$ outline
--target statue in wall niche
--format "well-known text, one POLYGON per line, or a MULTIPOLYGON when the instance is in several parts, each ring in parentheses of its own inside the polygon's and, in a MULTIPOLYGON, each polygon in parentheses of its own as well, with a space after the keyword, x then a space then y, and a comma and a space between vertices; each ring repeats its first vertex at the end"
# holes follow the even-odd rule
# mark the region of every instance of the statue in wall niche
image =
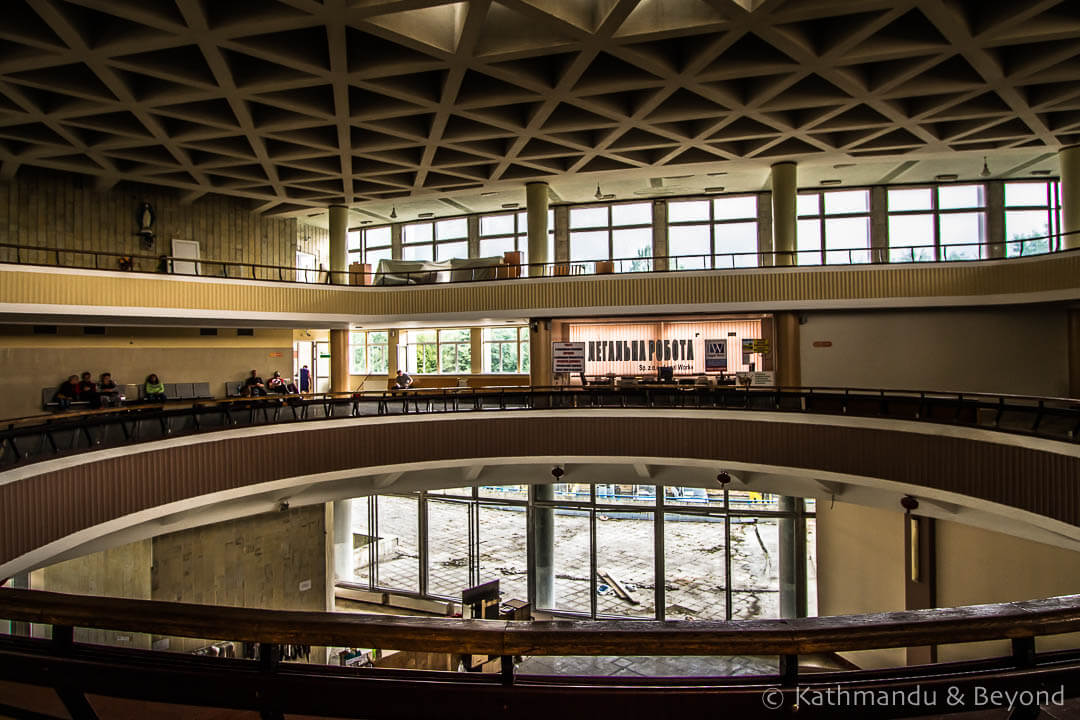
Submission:
POLYGON ((143 248, 148 249, 153 246, 154 238, 155 234, 153 228, 155 221, 155 214, 151 204, 147 202, 143 202, 139 208, 137 214, 137 221, 139 225, 139 229, 136 234, 140 237, 143 248))

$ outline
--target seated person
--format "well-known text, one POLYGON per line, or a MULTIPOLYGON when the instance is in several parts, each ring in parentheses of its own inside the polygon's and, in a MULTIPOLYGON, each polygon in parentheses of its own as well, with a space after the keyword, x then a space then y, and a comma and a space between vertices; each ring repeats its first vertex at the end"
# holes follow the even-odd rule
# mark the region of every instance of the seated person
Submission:
POLYGON ((79 377, 76 375, 70 375, 68 379, 59 386, 53 398, 58 404, 61 409, 70 409, 71 403, 79 399, 79 377))
POLYGON ((264 396, 267 394, 266 387, 262 378, 258 376, 256 370, 252 369, 249 376, 244 383, 243 394, 247 396, 264 396))
POLYGON ((293 381, 290 380, 286 382, 286 392, 289 394, 299 394, 299 391, 296 385, 293 381))
POLYGON ((413 378, 405 372, 398 370, 395 379, 393 389, 404 389, 410 387, 413 383, 413 378))
POLYGON ((146 379, 144 387, 144 395, 143 399, 149 401, 162 401, 166 400, 165 385, 161 382, 156 374, 151 373, 146 379))
POLYGON ((110 373, 106 372, 101 374, 98 386, 98 392, 101 406, 112 407, 119 406, 121 401, 120 389, 118 385, 114 382, 110 373))
POLYGON ((83 372, 79 384, 79 399, 89 402, 91 408, 99 408, 101 405, 100 398, 96 384, 92 379, 91 372, 83 372))
POLYGON ((267 389, 271 392, 284 394, 288 392, 288 388, 285 380, 281 377, 280 372, 275 371, 272 377, 267 384, 267 389))

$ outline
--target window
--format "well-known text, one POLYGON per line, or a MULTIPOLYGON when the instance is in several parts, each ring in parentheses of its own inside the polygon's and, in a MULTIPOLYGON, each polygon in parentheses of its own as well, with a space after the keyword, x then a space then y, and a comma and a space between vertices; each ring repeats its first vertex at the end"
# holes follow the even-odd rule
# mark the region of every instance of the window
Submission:
POLYGON ((468 223, 466 217, 458 217, 444 220, 413 223, 405 224, 402 229, 402 259, 417 261, 436 261, 441 262, 455 258, 468 258, 468 223))
POLYGON ((1050 252, 1059 242, 1060 225, 1058 199, 1058 182, 1026 182, 1006 183, 1004 187, 1006 258, 1050 252))
POLYGON ((754 195, 715 198, 711 200, 691 200, 668 203, 668 254, 674 258, 673 269, 692 269, 754 267, 758 265, 758 197, 754 195))
POLYGON ((870 246, 869 190, 843 190, 843 191, 802 193, 797 196, 797 250, 796 257, 798 265, 867 263, 871 261, 870 246))
POLYGON ((595 270, 595 261, 613 260, 615 272, 638 272, 650 270, 652 266, 652 203, 645 202, 571 208, 569 217, 570 231, 570 259, 572 263, 585 265, 587 269, 595 270))
POLYGON ((941 260, 962 260, 977 259, 984 255, 985 215, 984 185, 946 185, 934 187, 912 188, 891 188, 887 190, 889 262, 931 262, 941 260))
POLYGON ((352 331, 350 335, 350 374, 356 375, 379 374, 386 374, 388 370, 388 333, 384 331, 352 331))
POLYGON ((380 226, 382 227, 367 228, 363 229, 364 262, 372 265, 373 270, 377 270, 378 262, 383 259, 391 259, 392 255, 392 235, 390 226, 380 226))
POLYGON ((939 258, 947 261, 979 259, 984 253, 986 216, 984 185, 959 185, 939 186, 937 190, 939 229, 939 258))
POLYGON ((933 261, 937 259, 936 244, 936 217, 934 211, 934 192, 932 188, 904 188, 902 189, 889 189, 887 193, 889 249, 888 262, 918 262, 933 261))
POLYGON ((421 374, 456 373, 471 373, 471 331, 467 329, 432 329, 428 330, 408 330, 406 349, 406 363, 408 372, 421 374))
POLYGON ((484 373, 529 373, 529 329, 526 325, 520 327, 484 328, 482 337, 483 369, 484 373))
MULTIPOLYGON (((494 257, 503 255, 506 251, 521 251, 523 263, 528 263, 527 212, 513 212, 481 216, 479 224, 479 253, 481 257, 494 257)), ((554 262, 554 210, 548 210, 548 262, 554 262)))

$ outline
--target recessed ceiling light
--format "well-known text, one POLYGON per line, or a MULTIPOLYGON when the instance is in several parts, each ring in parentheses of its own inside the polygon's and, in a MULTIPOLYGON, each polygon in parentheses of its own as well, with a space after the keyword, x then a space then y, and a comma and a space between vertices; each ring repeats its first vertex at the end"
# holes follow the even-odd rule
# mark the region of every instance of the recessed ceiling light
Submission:
POLYGON ((519 203, 514 202, 512 203, 504 203, 500 206, 505 209, 513 209, 519 207, 519 203))
POLYGON ((363 225, 372 224, 373 221, 371 220, 362 220, 361 223, 363 225))
POLYGON ((1042 176, 1046 176, 1051 175, 1052 171, 1048 169, 1040 169, 1038 170, 1032 170, 1031 173, 1033 175, 1042 176))
POLYGON ((709 193, 719 193, 725 190, 725 186, 710 186, 704 188, 704 192, 709 193))
POLYGON ((419 219, 420 218, 430 218, 434 217, 434 213, 432 212, 424 212, 418 214, 419 219))
POLYGON ((948 174, 940 174, 935 176, 935 180, 944 182, 947 181, 954 181, 958 179, 958 174, 948 174))
POLYGON ((706 174, 709 176, 720 176, 728 174, 726 171, 719 171, 717 172, 710 172, 706 174))
POLYGON ((829 186, 838 185, 842 184, 842 179, 824 179, 820 181, 820 185, 825 185, 829 186))
POLYGON ((853 167, 855 166, 855 163, 840 163, 833 165, 833 169, 843 169, 853 167))
POLYGON ((489 197, 494 196, 500 194, 496 191, 486 191, 480 193, 481 198, 482 197, 489 197))
POLYGON ((693 175, 682 175, 678 176, 664 176, 663 179, 666 180, 677 180, 688 179, 694 177, 693 175))

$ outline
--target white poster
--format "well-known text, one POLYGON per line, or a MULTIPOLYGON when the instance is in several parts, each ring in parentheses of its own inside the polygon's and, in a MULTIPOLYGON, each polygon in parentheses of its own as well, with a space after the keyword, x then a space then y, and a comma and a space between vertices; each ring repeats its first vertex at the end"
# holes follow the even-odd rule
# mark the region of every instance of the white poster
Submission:
POLYGON ((727 370, 726 339, 707 339, 704 341, 705 347, 705 372, 723 372, 727 370))
POLYGON ((552 342, 552 372, 557 373, 585 373, 585 342, 552 342))

